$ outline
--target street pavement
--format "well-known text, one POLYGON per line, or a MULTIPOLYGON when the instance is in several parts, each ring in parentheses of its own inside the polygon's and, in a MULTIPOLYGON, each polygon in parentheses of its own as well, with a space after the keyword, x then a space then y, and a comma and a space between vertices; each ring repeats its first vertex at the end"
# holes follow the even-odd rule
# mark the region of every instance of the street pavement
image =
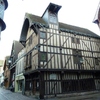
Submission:
MULTIPOLYGON (((70 94, 66 94, 66 96, 62 97, 61 96, 57 97, 59 96, 50 98, 45 98, 45 100, 100 100, 100 91, 92 91, 90 92, 76 93, 70 94)), ((23 95, 20 93, 11 92, 10 90, 5 90, 7 89, 0 88, 0 100, 39 100, 34 97, 30 96, 30 97, 23 95)))
POLYGON ((19 93, 15 93, 10 91, 11 90, 6 90, 2 88, 0 88, 0 100, 35 100, 37 99, 30 98, 19 93))

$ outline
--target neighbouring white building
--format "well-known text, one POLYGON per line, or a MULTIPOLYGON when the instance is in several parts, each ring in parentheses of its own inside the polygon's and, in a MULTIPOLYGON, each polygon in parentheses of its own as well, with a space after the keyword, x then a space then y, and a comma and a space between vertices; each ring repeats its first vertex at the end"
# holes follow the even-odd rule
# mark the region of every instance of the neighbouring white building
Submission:
POLYGON ((15 75, 15 92, 21 92, 22 94, 24 94, 24 88, 25 88, 25 78, 23 74, 23 71, 24 71, 24 66, 26 66, 24 65, 24 61, 25 61, 24 57, 22 57, 25 54, 25 48, 20 51, 18 55, 18 59, 19 59, 18 62, 16 63, 16 75, 15 75), (22 57, 22 58, 21 57, 22 57))

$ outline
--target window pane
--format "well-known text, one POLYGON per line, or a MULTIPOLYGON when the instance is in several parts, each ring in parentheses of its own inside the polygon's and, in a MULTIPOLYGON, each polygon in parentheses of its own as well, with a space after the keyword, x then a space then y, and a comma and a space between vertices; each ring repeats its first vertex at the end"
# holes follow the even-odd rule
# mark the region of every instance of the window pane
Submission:
POLYGON ((71 37, 72 43, 75 43, 75 38, 73 37, 71 37))
POLYGON ((82 55, 81 51, 78 51, 78 55, 81 56, 82 56, 82 55))
POLYGON ((26 65, 28 65, 28 54, 26 57, 26 65))
POLYGON ((40 53, 40 60, 42 61, 46 61, 47 59, 47 53, 40 53))
POLYGON ((78 64, 78 60, 77 56, 73 56, 74 64, 78 64))
POLYGON ((95 64, 98 65, 99 65, 99 63, 98 58, 95 58, 95 64))
POLYGON ((78 38, 76 38, 76 43, 79 44, 80 43, 80 39, 78 38))
POLYGON ((83 63, 83 59, 84 58, 80 57, 79 58, 80 63, 83 63))
POLYGON ((44 32, 40 32, 40 38, 45 39, 46 39, 46 33, 44 32))

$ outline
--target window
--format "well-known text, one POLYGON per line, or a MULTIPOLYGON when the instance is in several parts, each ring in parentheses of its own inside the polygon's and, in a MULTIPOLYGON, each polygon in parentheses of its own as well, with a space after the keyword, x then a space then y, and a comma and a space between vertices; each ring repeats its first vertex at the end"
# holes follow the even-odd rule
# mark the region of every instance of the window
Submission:
POLYGON ((73 49, 73 56, 74 64, 78 64, 78 63, 82 64, 83 62, 82 54, 80 50, 73 49))
POLYGON ((51 13, 50 16, 50 21, 51 23, 55 23, 56 25, 57 21, 56 15, 51 13))
POLYGON ((79 58, 79 62, 82 64, 83 63, 83 59, 81 55, 79 58))
POLYGON ((32 43, 32 34, 29 38, 29 45, 33 44, 32 43))
POLYGON ((47 61, 47 53, 40 53, 40 60, 43 61, 47 61))
POLYGON ((95 58, 95 64, 98 65, 99 65, 99 61, 98 58, 95 58))
POLYGON ((78 58, 77 60, 78 57, 77 56, 73 56, 74 64, 78 64, 78 58))
POLYGON ((76 43, 79 44, 80 44, 80 39, 78 38, 76 38, 76 43))
POLYGON ((26 55, 26 67, 28 64, 28 55, 26 55))
POLYGON ((31 67, 32 63, 32 51, 30 54, 29 60, 29 64, 31 67))
POLYGON ((46 33, 44 32, 40 32, 40 38, 42 39, 46 39, 46 33))
POLYGON ((71 37, 72 44, 73 43, 80 44, 80 39, 78 38, 71 37))
POLYGON ((74 42, 75 44, 75 38, 73 36, 71 39, 73 44, 74 42))

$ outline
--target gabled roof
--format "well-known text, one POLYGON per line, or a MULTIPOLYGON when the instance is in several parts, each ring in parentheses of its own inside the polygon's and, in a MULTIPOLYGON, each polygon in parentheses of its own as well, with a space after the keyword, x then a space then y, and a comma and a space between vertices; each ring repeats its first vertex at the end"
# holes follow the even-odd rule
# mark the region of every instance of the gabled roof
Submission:
MULTIPOLYGON (((78 27, 76 26, 70 25, 60 22, 59 23, 59 27, 61 31, 64 31, 69 32, 75 34, 83 35, 87 36, 92 37, 100 38, 100 36, 99 36, 93 32, 85 28, 78 27)), ((27 13, 26 16, 30 21, 31 19, 31 23, 36 23, 36 24, 48 26, 42 18, 38 16, 30 14, 27 13)))
POLYGON ((11 53, 10 57, 14 56, 15 58, 16 59, 17 59, 19 51, 23 49, 25 47, 18 41, 14 40, 12 46, 11 53))
POLYGON ((41 24, 46 25, 46 22, 40 17, 39 16, 27 13, 24 15, 31 21, 33 22, 31 23, 37 23, 41 24))

